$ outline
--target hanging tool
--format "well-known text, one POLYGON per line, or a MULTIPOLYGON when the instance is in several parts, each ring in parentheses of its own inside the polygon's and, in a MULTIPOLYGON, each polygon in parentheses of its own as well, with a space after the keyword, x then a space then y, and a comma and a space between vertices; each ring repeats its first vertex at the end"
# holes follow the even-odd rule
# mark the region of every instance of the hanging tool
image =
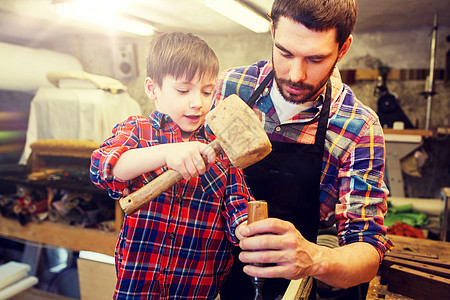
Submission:
POLYGON ((436 57, 436 44, 438 25, 438 17, 435 13, 433 27, 431 44, 430 67, 429 74, 426 86, 426 91, 420 94, 424 95, 427 100, 426 119, 425 130, 429 130, 430 126, 431 110, 431 106, 432 98, 435 93, 433 90, 434 74, 435 63, 436 57))

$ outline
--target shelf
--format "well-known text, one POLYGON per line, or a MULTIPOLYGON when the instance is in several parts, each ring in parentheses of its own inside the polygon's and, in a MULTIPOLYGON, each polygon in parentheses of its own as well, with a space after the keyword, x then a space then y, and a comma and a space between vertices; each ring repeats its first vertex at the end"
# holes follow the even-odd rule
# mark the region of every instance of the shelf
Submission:
POLYGON ((36 223, 28 223, 23 227, 18 221, 11 219, 0 217, 0 236, 17 238, 34 242, 52 245, 79 251, 83 250, 96 252, 112 256, 114 256, 115 245, 118 237, 118 232, 107 232, 89 228, 81 228, 55 223, 48 222, 36 223))
POLYGON ((107 195, 106 191, 100 189, 94 186, 92 182, 88 181, 89 182, 79 182, 75 180, 39 180, 35 181, 26 179, 23 174, 19 175, 4 175, 0 174, 0 182, 7 182, 11 184, 19 184, 23 185, 41 187, 60 188, 64 189, 77 190, 89 192, 95 194, 100 194, 107 195))

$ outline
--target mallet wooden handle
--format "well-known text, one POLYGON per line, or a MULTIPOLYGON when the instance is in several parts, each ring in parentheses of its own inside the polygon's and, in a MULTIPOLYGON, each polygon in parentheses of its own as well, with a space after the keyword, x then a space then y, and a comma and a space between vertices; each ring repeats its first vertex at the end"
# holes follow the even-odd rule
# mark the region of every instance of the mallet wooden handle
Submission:
MULTIPOLYGON (((176 171, 169 169, 150 182, 131 194, 119 200, 120 205, 125 214, 129 215, 134 213, 177 183, 183 179, 182 175, 176 171)), ((209 144, 215 151, 216 155, 220 155, 223 151, 218 141, 215 140, 209 144)))

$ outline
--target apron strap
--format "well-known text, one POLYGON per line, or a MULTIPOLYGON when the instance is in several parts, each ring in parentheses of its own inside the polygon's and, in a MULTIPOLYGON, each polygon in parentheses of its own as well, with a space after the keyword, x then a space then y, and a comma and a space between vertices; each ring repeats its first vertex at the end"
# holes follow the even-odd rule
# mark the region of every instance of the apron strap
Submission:
POLYGON ((258 99, 260 95, 263 91, 269 82, 273 77, 274 70, 272 69, 261 83, 257 88, 251 95, 247 103, 251 109, 258 99))
MULTIPOLYGON (((315 140, 316 140, 316 145, 323 147, 326 133, 327 129, 330 108, 331 98, 331 93, 332 87, 331 80, 328 80, 326 87, 325 97, 321 113, 319 118, 318 127, 315 140)), ((252 108, 268 84, 271 79, 272 79, 274 74, 273 68, 264 79, 261 83, 251 95, 247 103, 250 108, 252 108)))
POLYGON ((331 95, 332 85, 330 80, 328 80, 326 88, 325 97, 322 109, 320 114, 317 131, 315 140, 317 140, 315 144, 321 146, 319 147, 323 147, 325 139, 326 131, 327 131, 329 115, 331 99, 331 95))

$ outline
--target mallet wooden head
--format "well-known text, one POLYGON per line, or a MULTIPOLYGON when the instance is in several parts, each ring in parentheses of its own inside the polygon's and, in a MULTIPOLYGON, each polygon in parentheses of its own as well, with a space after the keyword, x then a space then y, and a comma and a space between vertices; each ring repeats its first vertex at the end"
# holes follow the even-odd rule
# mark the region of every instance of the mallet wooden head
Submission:
POLYGON ((271 144, 263 127, 260 121, 256 115, 245 102, 236 95, 231 95, 218 104, 219 105, 209 112, 206 117, 206 122, 213 132, 221 147, 235 167, 243 169, 259 161, 269 154, 271 150, 271 144))

